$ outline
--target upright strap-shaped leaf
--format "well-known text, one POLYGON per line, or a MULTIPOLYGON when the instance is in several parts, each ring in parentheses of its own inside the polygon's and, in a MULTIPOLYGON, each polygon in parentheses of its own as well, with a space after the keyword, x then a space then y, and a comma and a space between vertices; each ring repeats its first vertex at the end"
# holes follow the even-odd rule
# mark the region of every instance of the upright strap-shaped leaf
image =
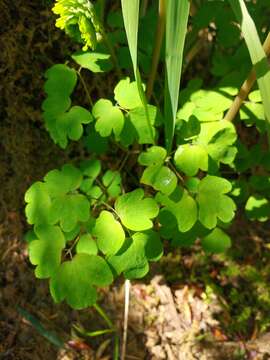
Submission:
POLYGON ((248 48, 252 62, 254 66, 259 87, 261 94, 265 112, 266 118, 268 122, 268 136, 270 137, 270 73, 270 69, 265 52, 260 41, 257 31, 256 27, 249 13, 243 0, 230 0, 230 3, 241 26, 242 32, 248 48))
POLYGON ((190 4, 189 0, 167 0, 166 9, 166 81, 165 104, 165 122, 166 144, 167 150, 170 151, 174 134, 175 122, 177 110, 181 75, 183 54, 184 44, 186 35, 190 4))
POLYGON ((124 19, 124 24, 126 33, 133 66, 134 74, 143 106, 144 106, 146 118, 149 130, 154 144, 154 135, 147 106, 147 102, 139 70, 137 64, 137 54, 138 34, 139 18, 140 0, 121 0, 123 17, 124 19))
POLYGON ((140 0, 121 0, 123 16, 126 33, 130 52, 135 76, 136 78, 137 66, 137 52, 138 32, 139 16, 140 0))

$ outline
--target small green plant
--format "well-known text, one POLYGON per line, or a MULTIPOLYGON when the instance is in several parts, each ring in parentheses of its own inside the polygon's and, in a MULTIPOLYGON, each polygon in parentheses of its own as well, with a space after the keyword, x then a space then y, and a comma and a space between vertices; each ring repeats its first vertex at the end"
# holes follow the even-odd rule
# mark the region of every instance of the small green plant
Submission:
MULTIPOLYGON (((231 240, 226 231, 233 220, 238 205, 240 210, 244 207, 249 218, 264 221, 270 216, 270 182, 268 176, 250 175, 250 169, 270 169, 269 152, 263 146, 268 129, 269 113, 270 73, 268 63, 253 22, 243 0, 230 1, 232 7, 219 1, 202 3, 190 18, 190 1, 159 1, 159 14, 155 2, 140 19, 140 1, 122 0, 123 18, 120 11, 110 12, 103 24, 98 18, 104 18, 104 8, 101 1, 93 3, 87 0, 57 0, 53 9, 58 16, 55 24, 83 46, 83 51, 77 51, 66 64, 54 64, 45 74, 45 99, 42 105, 45 126, 54 142, 65 150, 70 141, 77 141, 82 138, 90 154, 79 163, 65 165, 60 169, 52 170, 29 188, 25 196, 27 222, 34 227, 27 234, 30 261, 34 265, 36 278, 49 279, 51 295, 56 302, 65 301, 75 309, 81 309, 97 303, 97 288, 109 285, 122 273, 126 279, 142 278, 149 270, 149 264, 162 258, 164 239, 169 240, 172 246, 191 246, 199 238, 205 253, 223 252, 231 246, 231 240), (193 40, 203 28, 207 28, 215 40, 213 47, 212 72, 219 80, 209 89, 203 89, 203 80, 194 76, 179 93, 185 40, 187 50, 193 47, 193 40), (225 118, 225 113, 235 106, 234 99, 250 65, 248 55, 232 10, 235 12, 257 73, 259 89, 250 93, 236 121, 255 128, 260 139, 257 145, 249 149, 241 142, 235 126, 225 118), (108 86, 108 97, 95 100, 83 77, 83 71, 100 72, 109 71, 114 67, 118 73, 124 72, 127 76, 120 77, 113 90, 108 86), (154 65, 159 58, 165 66, 164 78, 155 72, 151 72, 152 82, 158 78, 153 91, 145 94, 146 87, 143 82, 148 72, 152 52, 154 65), (139 21, 144 26, 154 20, 158 27, 156 45, 149 38, 153 34, 146 34, 146 40, 139 37, 139 21), (81 107, 73 95, 79 81, 84 87, 89 103, 88 107, 81 107), (240 59, 244 59, 248 66, 243 68, 243 76, 234 76, 240 59), (241 52, 232 57, 231 49, 237 49, 241 52), (160 47, 165 30, 165 48, 160 47), (223 16, 231 21, 223 26, 223 16), (131 69, 136 81, 131 81, 131 69), (130 48, 131 62, 126 51, 130 48), (230 55, 232 59, 227 63, 226 56, 230 55), (106 23, 110 31, 105 35, 106 23), (216 28, 211 28, 214 21, 216 28)), ((264 5, 248 4, 260 12, 264 5)), ((259 23, 259 29, 265 29, 264 24, 259 23)))

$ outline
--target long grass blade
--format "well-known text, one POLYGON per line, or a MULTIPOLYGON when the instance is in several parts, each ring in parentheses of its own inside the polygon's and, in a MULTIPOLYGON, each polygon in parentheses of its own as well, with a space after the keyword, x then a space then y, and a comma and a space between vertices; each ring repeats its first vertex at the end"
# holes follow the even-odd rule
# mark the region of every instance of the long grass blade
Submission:
POLYGON ((138 67, 137 60, 138 33, 139 21, 140 0, 121 0, 124 23, 126 33, 128 42, 129 49, 132 61, 134 73, 135 78, 137 83, 138 89, 143 106, 144 107, 147 124, 152 138, 152 142, 154 143, 154 133, 152 128, 148 110, 146 96, 144 90, 143 85, 138 67))
POLYGON ((36 317, 31 314, 26 310, 18 306, 17 310, 21 316, 25 318, 28 322, 30 322, 35 329, 40 334, 45 338, 52 344, 58 348, 64 348, 65 345, 63 341, 56 335, 52 332, 45 329, 44 327, 36 317))
POLYGON ((136 77, 137 65, 137 52, 138 34, 139 16, 140 4, 140 0, 121 0, 124 23, 125 28, 128 42, 128 44, 131 56, 133 67, 135 77, 136 77))
POLYGON ((249 51, 252 63, 253 63, 256 74, 259 89, 261 93, 262 100, 267 121, 268 135, 270 139, 270 67, 268 63, 267 57, 259 38, 257 30, 252 18, 251 17, 243 0, 230 0, 230 3, 241 26, 242 32, 249 51))
POLYGON ((187 27, 190 5, 190 0, 167 0, 166 5, 166 78, 165 101, 165 137, 167 150, 170 151, 171 149, 174 133, 176 115, 177 111, 181 77, 184 45, 187 31, 187 27))

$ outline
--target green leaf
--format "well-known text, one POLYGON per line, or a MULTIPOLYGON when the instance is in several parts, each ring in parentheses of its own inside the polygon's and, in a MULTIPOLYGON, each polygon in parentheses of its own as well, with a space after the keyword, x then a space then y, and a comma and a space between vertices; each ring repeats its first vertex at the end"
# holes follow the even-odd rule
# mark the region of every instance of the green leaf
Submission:
POLYGON ((25 201, 27 204, 25 210, 27 221, 30 225, 37 224, 35 225, 44 224, 49 224, 51 204, 51 199, 49 195, 46 187, 44 183, 40 182, 36 182, 25 192, 25 201))
MULTIPOLYGON (((202 95, 204 96, 198 96, 198 98, 195 98, 194 93, 191 97, 198 108, 199 108, 208 112, 208 116, 208 117, 212 116, 209 114, 214 113, 212 114, 222 113, 230 107, 232 103, 232 99, 228 94, 224 94, 218 89, 214 90, 202 90, 202 95)), ((194 115, 196 115, 195 112, 194 115)))
POLYGON ((45 120, 46 124, 47 127, 50 132, 57 132, 57 130, 55 127, 55 118, 69 109, 71 105, 71 99, 68 97, 60 95, 62 94, 57 94, 55 95, 51 95, 44 100, 42 104, 42 109, 44 112, 43 116, 45 120))
POLYGON ((95 104, 92 111, 93 115, 97 120, 95 127, 96 131, 103 137, 111 136, 112 130, 117 138, 120 134, 124 125, 124 116, 122 112, 118 107, 113 105, 110 100, 100 99, 95 104))
POLYGON ((149 269, 148 262, 145 255, 144 243, 140 241, 136 241, 132 238, 126 240, 121 250, 117 254, 113 256, 108 258, 108 262, 111 266, 117 275, 119 275, 124 272, 125 277, 130 279, 135 278, 140 278, 146 275, 149 269))
POLYGON ((196 201, 190 196, 186 190, 181 190, 180 188, 176 188, 175 192, 169 197, 165 196, 160 193, 157 194, 156 198, 158 202, 165 206, 165 209, 172 213, 177 220, 178 228, 180 232, 185 232, 190 230, 197 221, 198 214, 196 201))
POLYGON ((202 240, 202 245, 203 249, 207 252, 220 253, 225 252, 231 245, 231 240, 230 238, 225 232, 218 228, 215 228, 209 235, 205 236, 202 240))
POLYGON ((125 79, 120 81, 117 85, 114 90, 114 97, 117 102, 122 108, 130 110, 142 106, 142 102, 140 96, 137 86, 137 82, 130 82, 130 81, 129 77, 125 79))
POLYGON ((268 176, 258 175, 254 175, 250 177, 249 182, 249 183, 252 187, 254 189, 260 192, 268 192, 269 189, 270 191, 270 177, 268 176))
POLYGON ((118 197, 121 193, 121 175, 118 171, 114 171, 108 170, 104 175, 102 178, 102 181, 104 185, 107 189, 107 193, 108 193, 110 197, 114 198, 118 197))
POLYGON ((71 191, 78 189, 81 183, 82 179, 82 174, 79 169, 75 168, 72 164, 66 164, 60 170, 56 169, 48 172, 44 179, 45 183, 45 187, 48 193, 52 198, 57 196, 66 194, 71 191))
POLYGON ((73 240, 77 237, 81 230, 81 227, 78 223, 77 225, 72 231, 68 232, 64 232, 64 234, 66 242, 72 241, 73 240))
POLYGON ((157 165, 152 165, 145 169, 142 176, 140 180, 141 183, 152 186, 155 190, 160 191, 166 195, 170 195, 175 189, 177 185, 177 178, 173 171, 168 168, 169 167, 157 165))
POLYGON ((72 59, 83 68, 90 70, 90 71, 95 73, 104 72, 108 71, 112 69, 112 64, 109 59, 110 59, 110 55, 108 54, 93 52, 87 51, 89 52, 82 51, 78 51, 80 52, 77 52, 72 55, 72 59))
POLYGON ((94 126, 91 123, 88 127, 88 134, 84 139, 84 144, 86 148, 90 153, 99 154, 103 154, 107 151, 108 147, 108 139, 100 136, 100 134, 96 131, 94 126))
POLYGON ((65 238, 62 232, 58 226, 45 225, 35 226, 35 233, 39 239, 30 242, 29 247, 29 257, 32 264, 37 266, 35 270, 35 274, 37 278, 48 278, 53 275, 56 270, 61 262, 61 257, 62 251, 65 246, 65 238))
POLYGON ((84 195, 78 194, 72 194, 70 195, 63 195, 59 196, 53 200, 50 213, 50 222, 53 224, 60 222, 61 227, 65 232, 69 232, 73 230, 79 221, 84 222, 88 220, 90 212, 90 203, 84 195))
POLYGON ((50 290, 55 302, 59 302, 65 300, 69 305, 75 309, 82 309, 95 304, 97 299, 97 294, 93 285, 100 286, 104 286, 108 285, 113 281, 113 277, 110 268, 104 259, 98 256, 85 254, 77 254, 72 260, 62 263, 58 270, 52 277, 50 283, 50 290))
POLYGON ((131 230, 136 231, 141 231, 150 229, 153 225, 151 219, 155 218, 158 214, 159 209, 154 199, 150 198, 144 198, 144 191, 140 188, 119 197, 116 201, 115 206, 116 211, 122 222, 124 226, 131 230))
POLYGON ((270 216, 270 203, 268 199, 261 195, 256 194, 251 196, 250 196, 246 204, 245 209, 247 215, 250 220, 258 220, 262 222, 264 222, 268 220, 270 216))
POLYGON ((66 147, 68 142, 67 138, 74 140, 79 140, 83 133, 83 124, 87 124, 93 121, 93 118, 90 112, 84 108, 79 106, 73 106, 69 111, 62 114, 56 117, 55 121, 55 125, 58 135, 56 140, 62 148, 66 147))
POLYGON ((135 242, 138 241, 142 242, 144 245, 145 257, 146 255, 147 260, 152 261, 157 261, 162 257, 163 253, 163 248, 162 243, 158 234, 158 233, 152 230, 146 230, 148 231, 133 234, 133 239, 135 242))
POLYGON ((80 167, 82 172, 84 176, 87 176, 93 183, 96 178, 97 178, 101 171, 101 164, 100 160, 95 159, 91 159, 89 160, 85 160, 80 163, 80 167))
POLYGON ((155 134, 155 130, 154 126, 157 115, 157 108, 151 105, 147 105, 148 113, 148 115, 151 127, 149 127, 149 125, 144 106, 135 108, 130 111, 129 112, 128 116, 132 124, 135 129, 139 144, 152 144, 154 143, 153 134, 155 134))
POLYGON ((76 248, 76 252, 79 253, 83 253, 91 255, 97 255, 98 251, 98 248, 96 242, 90 234, 87 233, 82 235, 77 243, 76 248))
POLYGON ((226 121, 219 121, 217 122, 205 123, 201 124, 201 131, 198 137, 197 142, 205 147, 207 151, 211 158, 218 162, 221 162, 225 164, 231 164, 235 157, 237 150, 233 145, 237 139, 237 135, 234 126, 230 122, 226 121))
POLYGON ((216 227, 218 219, 226 223, 231 221, 233 219, 236 208, 234 201, 228 196, 224 195, 231 191, 232 187, 230 182, 228 180, 218 177, 208 175, 202 179, 198 187, 198 193, 197 200, 199 207, 199 220, 206 228, 211 229, 216 227))
POLYGON ((69 97, 72 93, 76 85, 77 81, 77 75, 75 70, 63 64, 54 65, 46 71, 45 76, 47 80, 46 81, 44 88, 48 96, 58 96, 64 98, 69 97))
POLYGON ((162 165, 166 159, 167 153, 165 149, 159 146, 153 146, 149 148, 148 148, 146 152, 143 152, 139 154, 138 160, 139 164, 146 166, 157 165, 162 165))
POLYGON ((109 255, 114 255, 122 246, 124 242, 125 238, 125 233, 120 223, 114 218, 113 214, 107 211, 102 211, 99 216, 96 222, 95 228, 93 230, 93 234, 97 239, 97 243, 98 247, 104 254, 109 255))
POLYGON ((123 246, 117 254, 113 256, 108 258, 109 263, 117 274, 124 272, 124 276, 129 279, 140 278, 146 275, 149 269, 148 261, 158 261, 161 257, 163 253, 163 248, 159 236, 156 232, 151 230, 141 233, 135 233, 131 238, 126 240, 123 246))
POLYGON ((178 104, 179 91, 182 67, 184 44, 186 35, 190 4, 188 0, 177 1, 169 0, 166 3, 166 55, 165 59, 166 63, 166 78, 165 101, 165 137, 167 150, 170 151, 174 134, 175 123, 178 104))
POLYGON ((259 36, 257 32, 256 27, 251 17, 243 0, 230 0, 231 5, 240 24, 242 32, 250 54, 251 60, 254 66, 256 74, 257 80, 263 103, 266 116, 268 123, 268 130, 269 132, 270 112, 270 105, 269 101, 270 95, 270 69, 267 57, 260 41, 259 36))
POLYGON ((200 145, 194 145, 186 144, 178 147, 174 158, 177 168, 183 172, 188 176, 194 176, 198 173, 199 169, 206 171, 208 170, 208 154, 204 147, 200 145))

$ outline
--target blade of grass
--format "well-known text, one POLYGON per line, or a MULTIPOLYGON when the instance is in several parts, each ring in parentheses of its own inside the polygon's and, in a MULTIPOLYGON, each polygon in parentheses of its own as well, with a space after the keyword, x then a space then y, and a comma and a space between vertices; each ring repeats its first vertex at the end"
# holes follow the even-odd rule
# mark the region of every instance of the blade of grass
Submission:
POLYGON ((265 51, 264 50, 260 41, 256 27, 251 17, 243 0, 230 0, 231 6, 240 24, 243 35, 250 54, 251 60, 253 64, 255 71, 257 79, 259 90, 260 90, 265 113, 267 122, 268 134, 269 139, 270 137, 270 73, 270 69, 265 51))
POLYGON ((146 119, 150 134, 152 138, 152 142, 154 143, 154 135, 150 120, 148 109, 146 96, 144 90, 143 85, 137 63, 137 54, 138 38, 139 16, 140 4, 140 0, 121 0, 122 10, 124 22, 125 29, 127 37, 129 49, 132 61, 134 74, 137 84, 138 89, 143 106, 145 110, 146 119))
POLYGON ((136 77, 137 65, 137 54, 138 32, 139 16, 140 4, 140 0, 121 0, 122 10, 124 22, 125 29, 127 37, 129 49, 131 56, 133 67, 135 77, 136 77))
POLYGON ((95 305, 94 303, 94 306, 96 310, 104 320, 111 329, 115 328, 114 327, 112 321, 110 319, 101 307, 96 303, 95 305))
POLYGON ((80 334, 86 337, 94 337, 111 333, 114 333, 115 331, 115 329, 104 329, 93 331, 87 331, 83 329, 79 326, 75 325, 73 325, 74 329, 80 334))
POLYGON ((25 318, 26 320, 32 324, 32 325, 37 331, 40 334, 45 338, 52 344, 58 348, 62 348, 65 346, 64 342, 53 333, 45 329, 38 319, 34 316, 24 309, 18 306, 17 305, 17 310, 21 316, 25 318))
POLYGON ((178 104, 182 66, 184 45, 187 31, 187 26, 190 7, 190 2, 187 0, 176 1, 178 0, 167 0, 166 5, 166 76, 165 99, 165 138, 167 151, 170 152, 174 135, 175 122, 178 104))
POLYGON ((158 66, 163 39, 164 35, 165 25, 165 18, 166 0, 159 0, 159 14, 158 21, 155 38, 155 43, 152 58, 151 69, 147 85, 146 95, 148 100, 151 99, 152 94, 155 80, 158 66))

